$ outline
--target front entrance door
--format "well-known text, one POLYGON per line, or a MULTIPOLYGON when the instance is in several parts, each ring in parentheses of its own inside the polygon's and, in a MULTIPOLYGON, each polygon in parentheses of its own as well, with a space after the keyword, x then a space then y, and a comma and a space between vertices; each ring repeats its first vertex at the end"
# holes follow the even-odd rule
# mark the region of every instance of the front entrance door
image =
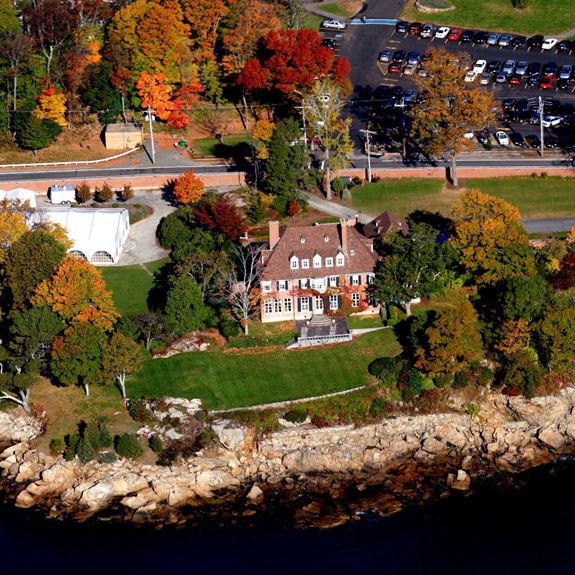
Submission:
POLYGON ((313 299, 315 300, 314 305, 314 313, 317 314, 323 314, 323 307, 324 309, 322 297, 318 296, 317 296, 313 299))

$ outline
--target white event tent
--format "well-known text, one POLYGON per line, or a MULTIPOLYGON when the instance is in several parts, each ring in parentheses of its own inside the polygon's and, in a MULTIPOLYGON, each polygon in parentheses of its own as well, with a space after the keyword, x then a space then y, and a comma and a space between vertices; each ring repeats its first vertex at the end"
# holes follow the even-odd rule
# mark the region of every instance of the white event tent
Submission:
POLYGON ((35 192, 28 189, 22 188, 17 188, 12 190, 6 191, 0 189, 0 201, 7 199, 8 201, 15 202, 17 201, 23 204, 28 201, 30 208, 36 208, 37 205, 35 192))

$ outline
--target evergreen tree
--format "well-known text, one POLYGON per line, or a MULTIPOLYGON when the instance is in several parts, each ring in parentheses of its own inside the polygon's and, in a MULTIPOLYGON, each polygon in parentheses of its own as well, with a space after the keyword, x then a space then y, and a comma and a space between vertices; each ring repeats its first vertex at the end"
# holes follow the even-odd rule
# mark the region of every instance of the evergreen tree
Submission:
POLYGON ((201 292, 195 280, 188 275, 182 275, 174 280, 167 296, 166 311, 167 326, 174 331, 176 335, 180 336, 188 332, 204 328, 211 315, 211 311, 205 304, 202 297, 201 292))

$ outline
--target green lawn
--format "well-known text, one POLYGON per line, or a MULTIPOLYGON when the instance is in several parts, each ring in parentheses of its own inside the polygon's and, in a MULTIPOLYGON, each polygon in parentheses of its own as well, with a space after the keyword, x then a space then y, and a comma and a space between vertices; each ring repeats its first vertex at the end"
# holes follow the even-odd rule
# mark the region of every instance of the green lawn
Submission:
POLYGON ((305 13, 302 19, 301 24, 301 29, 307 29, 318 30, 319 27, 323 19, 322 17, 314 14, 309 13, 305 13))
POLYGON ((406 20, 412 21, 416 20, 431 21, 438 24, 476 28, 492 31, 502 31, 522 33, 527 35, 538 34, 550 35, 554 33, 566 31, 575 27, 575 10, 571 0, 529 0, 527 9, 523 10, 514 9, 511 0, 449 0, 457 7, 453 11, 441 13, 427 14, 417 10, 413 2, 408 2, 401 17, 406 20))
POLYGON ((344 18, 348 18, 354 15, 350 11, 339 5, 338 3, 334 2, 335 3, 325 4, 321 5, 321 10, 327 12, 331 13, 337 16, 340 16, 344 18))
POLYGON ((148 294, 153 284, 153 278, 150 273, 154 274, 167 260, 163 259, 145 264, 146 270, 139 265, 135 265, 116 267, 105 267, 101 268, 102 273, 108 289, 112 291, 113 299, 120 314, 123 315, 134 313, 142 313, 148 311, 147 302, 148 294))
POLYGON ((193 141, 192 146, 194 153, 202 157, 223 157, 227 154, 232 154, 234 148, 243 145, 249 145, 250 138, 245 132, 227 135, 223 137, 223 145, 215 138, 209 137, 197 139, 193 141))
MULTIPOLYGON (((477 188, 483 192, 501 197, 519 208, 523 218, 530 219, 571 217, 575 216, 575 178, 571 177, 509 177, 488 179, 468 179, 463 182, 466 189, 477 188)), ((403 180, 385 180, 353 189, 353 207, 362 212, 375 216, 386 210, 404 217, 413 210, 422 209, 449 215, 453 203, 458 196, 457 192, 447 190, 444 186, 444 180, 426 179, 405 179, 403 180)))
POLYGON ((364 385, 370 378, 366 367, 377 357, 396 355, 400 350, 391 330, 382 330, 361 336, 350 344, 299 351, 280 350, 266 353, 225 353, 221 351, 180 354, 167 359, 148 360, 140 371, 132 377, 128 384, 129 392, 132 397, 178 396, 201 399, 205 408, 212 409, 222 409, 315 396, 364 385))

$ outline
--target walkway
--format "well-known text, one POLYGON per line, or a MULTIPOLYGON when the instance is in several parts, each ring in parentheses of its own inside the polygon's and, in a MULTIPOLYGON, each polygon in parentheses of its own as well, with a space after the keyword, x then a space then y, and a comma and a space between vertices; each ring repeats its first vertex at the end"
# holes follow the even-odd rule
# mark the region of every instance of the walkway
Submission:
POLYGON ((358 216, 359 223, 365 224, 371 221, 376 216, 373 216, 359 212, 355 209, 332 202, 307 192, 302 192, 307 199, 310 207, 329 215, 344 219, 356 216, 358 216))

